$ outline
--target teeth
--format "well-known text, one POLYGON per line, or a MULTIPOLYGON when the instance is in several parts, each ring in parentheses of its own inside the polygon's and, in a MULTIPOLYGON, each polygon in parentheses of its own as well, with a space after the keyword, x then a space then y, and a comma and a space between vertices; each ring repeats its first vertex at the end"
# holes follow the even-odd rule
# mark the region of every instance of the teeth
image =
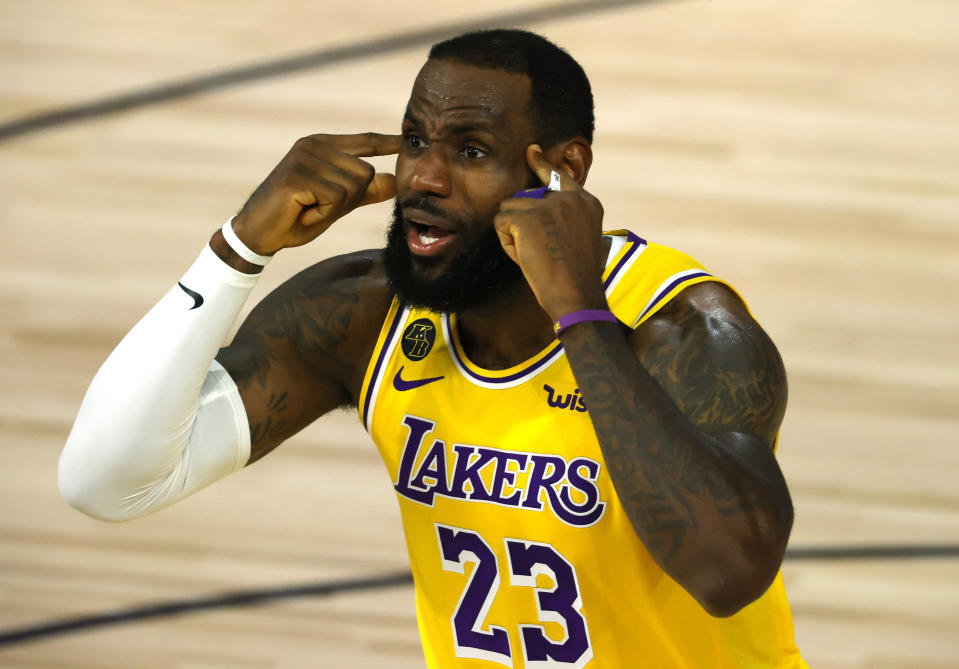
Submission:
POLYGON ((440 238, 432 236, 425 232, 419 232, 418 235, 419 239, 423 244, 428 245, 432 244, 440 238))

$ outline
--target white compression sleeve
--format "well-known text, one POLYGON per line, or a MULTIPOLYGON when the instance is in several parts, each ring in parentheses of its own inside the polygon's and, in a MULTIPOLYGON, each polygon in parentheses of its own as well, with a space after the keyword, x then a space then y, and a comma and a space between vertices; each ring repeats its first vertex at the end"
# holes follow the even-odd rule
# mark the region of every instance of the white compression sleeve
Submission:
POLYGON ((250 454, 250 437, 245 410, 233 380, 214 357, 258 278, 229 268, 207 245, 181 280, 132 328, 104 363, 90 384, 60 459, 58 473, 60 493, 74 508, 102 520, 125 520, 160 509, 245 466, 250 454))

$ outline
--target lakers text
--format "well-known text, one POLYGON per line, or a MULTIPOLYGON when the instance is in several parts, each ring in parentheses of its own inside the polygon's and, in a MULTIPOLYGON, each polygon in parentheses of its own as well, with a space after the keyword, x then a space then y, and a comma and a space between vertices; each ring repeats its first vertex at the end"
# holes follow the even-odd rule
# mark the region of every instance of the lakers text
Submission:
POLYGON ((431 507, 436 496, 541 511, 545 503, 557 518, 572 526, 587 527, 596 523, 603 515, 606 505, 600 498, 600 492, 596 482, 600 472, 600 464, 591 458, 579 457, 568 460, 558 455, 515 451, 463 444, 453 444, 451 453, 443 440, 435 439, 427 447, 427 436, 436 426, 435 421, 407 414, 402 423, 409 430, 394 487, 401 496, 431 507))

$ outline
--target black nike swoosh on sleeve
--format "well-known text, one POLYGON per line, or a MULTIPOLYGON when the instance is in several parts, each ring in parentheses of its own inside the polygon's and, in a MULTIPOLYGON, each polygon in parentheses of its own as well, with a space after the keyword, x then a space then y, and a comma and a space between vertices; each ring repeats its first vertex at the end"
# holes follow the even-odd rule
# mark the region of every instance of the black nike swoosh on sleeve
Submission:
POLYGON ((195 291, 192 290, 183 285, 182 283, 178 282, 177 285, 189 296, 194 299, 194 306, 190 308, 190 310, 195 309, 199 307, 203 304, 204 300, 203 296, 195 291))

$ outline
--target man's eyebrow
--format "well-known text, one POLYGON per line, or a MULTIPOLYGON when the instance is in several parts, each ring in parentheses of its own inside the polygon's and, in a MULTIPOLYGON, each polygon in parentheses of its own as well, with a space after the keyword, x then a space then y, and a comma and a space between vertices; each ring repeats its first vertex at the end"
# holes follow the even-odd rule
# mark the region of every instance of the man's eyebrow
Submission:
POLYGON ((468 120, 470 121, 457 122, 451 123, 443 127, 445 134, 450 135, 463 134, 478 131, 496 135, 493 131, 497 124, 491 121, 485 120, 468 120))
POLYGON ((491 146, 500 143, 503 139, 503 134, 502 129, 498 131, 494 124, 486 122, 481 123, 465 122, 463 123, 455 123, 444 126, 439 129, 439 138, 450 140, 451 139, 467 138, 471 135, 483 143, 491 146))
POLYGON ((408 122, 418 127, 422 125, 421 120, 415 116, 413 112, 408 108, 404 111, 403 121, 404 123, 408 122))

